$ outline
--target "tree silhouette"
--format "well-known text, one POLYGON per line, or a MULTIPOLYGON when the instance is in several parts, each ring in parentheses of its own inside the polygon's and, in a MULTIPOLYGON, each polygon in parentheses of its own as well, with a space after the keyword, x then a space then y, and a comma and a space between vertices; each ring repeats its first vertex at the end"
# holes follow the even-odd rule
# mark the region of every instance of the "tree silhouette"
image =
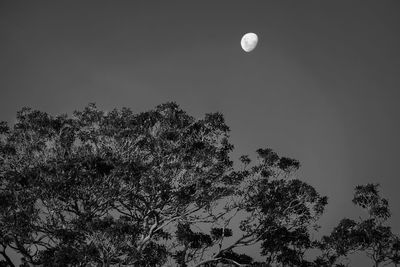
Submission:
POLYGON ((360 187, 356 189, 355 203, 368 210, 369 218, 361 222, 343 220, 331 235, 318 242, 310 237, 318 227, 317 221, 323 212, 328 199, 320 195, 312 186, 297 178, 295 174, 301 164, 296 160, 280 156, 271 149, 258 149, 254 158, 246 155, 241 156, 237 167, 228 156, 234 147, 229 142, 229 129, 220 113, 206 114, 202 119, 195 119, 173 103, 166 103, 146 112, 135 114, 128 108, 106 112, 98 110, 94 103, 70 115, 52 116, 43 112, 25 108, 17 113, 17 121, 14 125, 0 124, 0 266, 16 266, 8 254, 13 250, 22 258, 22 266, 221 266, 340 266, 338 261, 353 251, 364 250, 378 262, 399 262, 399 242, 384 223, 390 215, 386 200, 379 197, 376 186, 360 187), (256 262, 243 252, 258 246, 264 262, 256 262), (323 253, 315 260, 310 259, 306 253, 311 249, 320 249, 323 253))
POLYGON ((361 252, 371 259, 375 267, 391 263, 398 264, 399 260, 399 238, 391 231, 391 227, 387 225, 387 221, 391 216, 387 199, 383 198, 379 195, 379 184, 368 184, 361 186, 356 186, 354 196, 353 203, 366 211, 367 216, 356 221, 349 219, 343 219, 330 235, 323 238, 322 244, 322 248, 325 252, 325 257, 329 252, 333 263, 341 257, 346 257, 350 254, 356 252, 361 252))

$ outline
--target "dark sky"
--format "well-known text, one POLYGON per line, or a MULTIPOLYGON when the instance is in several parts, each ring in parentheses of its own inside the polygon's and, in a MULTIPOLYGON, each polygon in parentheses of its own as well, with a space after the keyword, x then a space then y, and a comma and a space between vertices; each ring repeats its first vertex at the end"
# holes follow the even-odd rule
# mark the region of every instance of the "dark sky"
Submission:
MULTIPOLYGON (((161 103, 173 100, 195 117, 202 117, 204 113, 219 111, 223 113, 232 130, 231 139, 236 148, 234 158, 244 153, 252 155, 258 147, 271 147, 283 155, 294 157, 302 162, 301 176, 329 198, 329 205, 322 221, 322 231, 329 231, 342 217, 357 217, 360 211, 351 205, 353 186, 375 181, 382 185, 382 192, 391 202, 394 231, 400 232, 399 156, 400 146, 400 1, 179 1, 14 1, 0 2, 0 120, 14 121, 16 111, 25 105, 55 114, 64 113, 83 108, 88 102, 96 102, 100 108, 107 110, 127 106, 138 112, 148 110, 161 103), (251 53, 242 52, 239 39, 245 32, 256 32, 260 38, 258 47, 251 53)), ((361 260, 354 266, 364 266, 361 260)))

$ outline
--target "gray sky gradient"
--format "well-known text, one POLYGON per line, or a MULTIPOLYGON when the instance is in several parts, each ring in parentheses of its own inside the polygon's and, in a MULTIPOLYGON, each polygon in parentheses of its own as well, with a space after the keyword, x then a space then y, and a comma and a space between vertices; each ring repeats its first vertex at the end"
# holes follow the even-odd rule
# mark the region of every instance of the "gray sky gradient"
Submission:
MULTIPOLYGON (((356 218, 360 213, 351 203, 354 185, 378 181, 382 186, 382 192, 389 200, 393 214, 392 224, 395 232, 400 233, 399 155, 400 137, 400 1, 150 1, 0 1, 0 120, 14 121, 17 110, 25 105, 55 114, 64 113, 83 108, 88 102, 96 102, 100 108, 107 110, 127 106, 138 112, 150 109, 163 102, 174 100, 192 115, 199 117, 208 112, 221 111, 232 131, 231 140, 235 147, 234 157, 244 154, 253 154, 258 147, 271 147, 281 154, 299 159, 302 164, 301 176, 329 198, 329 205, 321 222, 323 232, 329 231, 343 217, 356 218), (256 32, 259 37, 258 47, 251 53, 242 52, 239 41, 245 32, 256 32)), ((365 261, 360 259, 351 266, 364 266, 365 261)))

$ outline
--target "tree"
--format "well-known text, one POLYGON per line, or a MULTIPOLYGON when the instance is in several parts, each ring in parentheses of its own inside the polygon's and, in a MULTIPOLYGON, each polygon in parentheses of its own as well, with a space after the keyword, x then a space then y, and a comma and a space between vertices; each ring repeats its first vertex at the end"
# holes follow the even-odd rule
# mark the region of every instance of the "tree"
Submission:
POLYGON ((391 231, 391 227, 387 225, 387 221, 391 216, 387 199, 383 198, 379 195, 379 184, 369 184, 361 186, 356 186, 354 196, 353 203, 365 210, 367 214, 367 218, 362 218, 357 222, 350 219, 343 219, 330 235, 323 238, 322 247, 325 252, 330 251, 333 262, 342 256, 346 257, 349 254, 356 252, 362 252, 373 261, 374 266, 377 267, 382 264, 391 263, 398 264, 398 256, 399 238, 391 231))
POLYGON ((254 160, 247 156, 240 157, 240 166, 235 167, 229 155, 233 148, 229 141, 229 129, 220 113, 207 114, 201 119, 195 119, 182 110, 174 103, 166 103, 146 112, 135 114, 129 109, 115 110, 108 113, 98 110, 93 103, 70 117, 66 115, 52 116, 43 112, 25 108, 17 113, 17 122, 11 127, 4 123, 0 123, 0 239, 2 264, 14 266, 7 253, 12 249, 18 252, 27 264, 47 266, 169 266, 214 266, 218 264, 245 265, 262 265, 243 253, 243 247, 261 246, 260 254, 265 260, 264 265, 313 266, 306 256, 306 251, 316 246, 311 234, 327 203, 327 198, 321 195, 310 185, 296 178, 295 174, 301 164, 296 160, 280 156, 271 149, 258 149, 254 160))
POLYGON ((135 115, 129 109, 115 110, 107 114, 90 105, 70 118, 65 115, 54 117, 42 112, 24 108, 17 115, 17 122, 11 130, 2 123, 1 164, 1 196, 2 200, 1 226, 4 246, 15 249, 32 264, 61 265, 65 263, 78 264, 97 262, 107 265, 115 262, 140 265, 145 259, 147 264, 165 261, 165 246, 160 244, 160 240, 170 238, 165 230, 169 225, 183 219, 198 218, 194 214, 228 193, 229 189, 223 182, 225 172, 233 165, 227 156, 232 146, 227 142, 228 129, 219 113, 207 114, 203 120, 195 120, 172 103, 158 106, 155 110, 135 115), (212 183, 221 185, 211 187, 212 183))

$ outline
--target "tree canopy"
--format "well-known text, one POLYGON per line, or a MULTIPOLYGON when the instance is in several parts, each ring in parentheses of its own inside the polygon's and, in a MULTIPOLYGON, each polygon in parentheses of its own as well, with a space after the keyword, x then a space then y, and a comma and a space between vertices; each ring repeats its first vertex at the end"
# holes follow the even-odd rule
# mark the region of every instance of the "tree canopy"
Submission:
POLYGON ((174 103, 166 103, 146 112, 135 114, 128 108, 108 112, 100 111, 93 103, 69 116, 65 115, 53 116, 41 111, 24 108, 17 113, 17 121, 13 126, 0 123, 0 266, 17 266, 10 256, 10 251, 18 252, 24 266, 214 266, 221 264, 236 266, 343 266, 342 260, 355 251, 364 251, 374 262, 375 266, 384 262, 399 262, 400 241, 385 223, 390 216, 388 201, 380 196, 377 184, 356 187, 354 203, 367 210, 368 218, 359 222, 343 219, 330 235, 318 240, 312 238, 312 233, 318 229, 317 223, 327 203, 327 198, 319 194, 314 187, 299 179, 295 174, 301 165, 297 160, 280 156, 271 149, 258 149, 254 156, 242 155, 236 165, 229 156, 234 147, 229 141, 229 129, 221 113, 211 113, 198 120, 191 116, 174 103), (245 252, 254 248, 259 250, 261 261, 256 261, 245 252), (308 252, 317 248, 321 255, 313 259, 308 252))

